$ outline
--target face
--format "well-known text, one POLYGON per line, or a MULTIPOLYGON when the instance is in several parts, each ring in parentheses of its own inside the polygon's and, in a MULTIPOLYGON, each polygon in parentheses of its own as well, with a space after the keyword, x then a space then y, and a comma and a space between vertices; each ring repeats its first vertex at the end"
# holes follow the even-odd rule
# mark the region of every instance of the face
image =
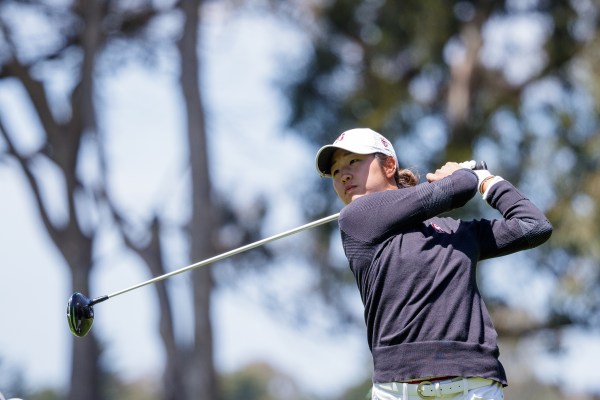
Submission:
POLYGON ((393 189, 397 189, 394 178, 394 174, 396 169, 394 159, 390 156, 383 167, 374 154, 363 155, 352 153, 340 149, 335 151, 332 157, 331 174, 335 192, 342 201, 346 205, 358 198, 367 194, 393 189))

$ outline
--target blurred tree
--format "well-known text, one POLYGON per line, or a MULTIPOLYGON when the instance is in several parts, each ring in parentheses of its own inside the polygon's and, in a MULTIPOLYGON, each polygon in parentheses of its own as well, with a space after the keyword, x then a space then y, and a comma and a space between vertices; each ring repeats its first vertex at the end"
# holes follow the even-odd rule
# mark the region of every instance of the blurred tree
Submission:
MULTIPOLYGON (((600 187, 599 81, 597 74, 599 39, 597 1, 449 1, 445 2, 332 0, 311 3, 297 20, 311 41, 306 62, 287 75, 298 78, 284 88, 291 105, 289 125, 316 147, 330 142, 341 132, 351 127, 368 126, 383 133, 395 142, 401 165, 429 170, 447 160, 485 159, 492 171, 507 178, 519 186, 545 210, 556 228, 551 242, 518 258, 532 283, 539 279, 551 282, 543 312, 534 315, 523 297, 520 307, 503 293, 488 293, 500 337, 522 339, 541 331, 558 332, 568 327, 600 328, 600 215, 599 211, 600 187)), ((336 212, 340 204, 321 180, 305 197, 306 212, 310 219, 336 212)), ((320 265, 337 264, 331 259, 330 242, 324 240, 314 249, 320 265)), ((494 215, 480 205, 470 204, 470 208, 460 211, 462 216, 494 215)), ((320 232, 320 238, 330 238, 329 232, 320 232)), ((550 340, 549 349, 557 342, 550 340)))
POLYGON ((278 400, 282 399, 291 400, 309 400, 308 394, 302 393, 292 379, 269 365, 264 363, 253 363, 221 378, 222 396, 222 400, 278 400))
POLYGON ((372 377, 366 378, 355 386, 349 388, 340 395, 337 399, 340 400, 371 400, 372 377))
MULTIPOLYGON (((185 20, 181 37, 178 42, 181 69, 180 78, 180 86, 183 93, 187 122, 188 154, 191 173, 191 219, 189 224, 190 240, 190 260, 204 260, 215 254, 215 245, 210 238, 220 222, 214 217, 216 208, 209 172, 209 162, 207 146, 207 136, 203 102, 200 90, 199 45, 201 0, 190 0, 181 2, 181 7, 185 20)), ((171 360, 167 369, 171 371, 173 380, 183 377, 187 391, 185 399, 217 399, 216 377, 214 364, 211 317, 211 301, 213 282, 210 268, 203 268, 192 273, 194 329, 192 346, 183 353, 185 357, 171 360)), ((173 400, 183 398, 178 395, 171 394, 173 400)), ((162 313, 170 311, 166 308, 162 313)))
MULTIPOLYGON (((201 1, 153 1, 125 2, 109 0, 54 2, 35 2, 11 0, 0 3, 0 80, 17 85, 23 95, 21 101, 29 102, 40 126, 40 138, 16 130, 9 116, 0 114, 1 160, 16 160, 35 198, 39 214, 49 236, 64 258, 71 272, 73 289, 89 294, 91 272, 95 263, 93 252, 101 231, 115 225, 126 246, 144 261, 153 275, 163 274, 167 270, 162 237, 164 216, 155 209, 146 220, 139 221, 120 208, 111 191, 107 172, 110 161, 104 152, 102 125, 98 123, 96 95, 97 83, 130 60, 142 60, 152 65, 163 45, 174 44, 178 39, 181 61, 181 84, 186 105, 187 127, 190 149, 192 213, 189 230, 192 243, 190 258, 197 259, 213 254, 211 234, 217 221, 212 202, 206 150, 206 136, 198 76, 198 29, 201 1), (182 34, 165 29, 151 29, 164 17, 175 13, 179 6, 184 21, 182 34), (83 166, 95 158, 97 171, 85 174, 83 166), (55 84, 62 79, 65 86, 55 84)), ((192 344, 175 341, 173 309, 165 283, 155 284, 161 311, 160 330, 167 359, 163 391, 165 399, 216 399, 210 317, 210 297, 212 286, 210 269, 194 273, 195 336, 192 344)), ((73 345, 69 399, 100 399, 110 397, 102 390, 105 384, 99 361, 102 353, 93 330, 86 338, 73 340, 73 345)))
POLYGON ((60 400, 61 396, 55 390, 49 389, 43 389, 24 397, 28 400, 60 400))
MULTIPOLYGON (((104 16, 113 17, 119 14, 105 2, 95 1, 86 6, 81 2, 58 8, 42 3, 7 1, 0 4, 1 51, 0 79, 17 83, 32 107, 42 129, 43 138, 34 138, 35 146, 28 146, 21 140, 28 135, 10 130, 10 125, 5 123, 7 116, 3 114, 0 120, 0 134, 4 140, 3 155, 13 158, 21 168, 36 200, 40 217, 50 237, 70 268, 73 288, 89 294, 89 276, 93 265, 92 254, 94 239, 99 227, 99 211, 94 184, 78 174, 80 147, 90 147, 97 130, 96 114, 93 105, 93 96, 96 61, 109 35, 100 28, 104 16), (61 66, 73 72, 68 93, 57 102, 45 87, 54 69, 61 66), (26 18, 32 18, 42 30, 30 36, 21 23, 26 18), (59 204, 52 204, 46 190, 50 187, 60 194, 59 204), (54 34, 45 34, 44 27, 54 34)), ((70 399, 99 399, 99 345, 93 333, 85 339, 73 341, 70 399)), ((113 29, 132 20, 113 20, 113 29)), ((133 24, 133 30, 141 25, 133 24)))
MULTIPOLYGON (((270 2, 276 10, 296 20, 312 41, 305 65, 285 67, 286 75, 295 79, 287 88, 292 107, 290 122, 296 131, 316 146, 330 142, 341 130, 360 125, 373 127, 393 139, 403 164, 430 168, 446 159, 484 158, 495 172, 524 187, 547 212, 556 228, 551 244, 529 254, 523 268, 539 268, 540 276, 552 272, 553 291, 545 315, 516 319, 509 300, 498 296, 495 321, 502 335, 517 337, 544 329, 570 325, 598 327, 600 296, 598 211, 598 107, 598 22, 593 1, 556 1, 440 2, 368 0, 336 0, 301 2, 270 2)), ((264 215, 264 204, 259 203, 243 220, 211 186, 205 149, 205 126, 198 74, 202 65, 196 54, 201 1, 79 1, 59 3, 6 0, 0 3, 0 80, 17 84, 39 118, 43 137, 30 139, 25 132, 16 132, 0 112, 0 161, 13 160, 19 165, 36 198, 41 220, 71 270, 73 288, 88 294, 94 244, 101 229, 114 220, 127 246, 144 260, 154 276, 167 271, 161 234, 168 222, 158 209, 139 222, 119 208, 108 189, 103 141, 96 114, 95 92, 98 79, 133 57, 152 62, 160 45, 178 43, 181 60, 180 84, 185 102, 191 169, 190 260, 199 260, 227 246, 217 239, 224 230, 234 228, 238 239, 227 243, 228 247, 249 242, 260 230, 256 228, 264 215), (158 18, 175 10, 184 22, 182 33, 148 29, 158 18), (95 152, 100 163, 98 177, 81 173, 82 152, 95 152), (27 29, 30 25, 20 23, 25 15, 44 27, 42 31, 27 29), (59 73, 67 84, 63 92, 51 84, 59 73), (63 194, 59 201, 48 196, 47 189, 63 194)), ((194 272, 195 327, 193 344, 176 341, 167 286, 155 284, 161 309, 160 330, 166 353, 164 397, 182 399, 197 390, 203 390, 202 398, 215 398, 210 325, 210 295, 213 285, 210 269, 194 272)), ((332 327, 343 332, 350 324, 361 323, 348 297, 356 293, 345 263, 332 256, 338 235, 331 226, 315 229, 306 258, 314 273, 309 301, 295 302, 295 322, 310 320, 318 293, 331 308, 328 318, 332 327)), ((70 399, 100 399, 99 347, 93 331, 86 339, 74 341, 70 399)), ((302 197, 309 220, 339 211, 326 181, 319 181, 317 189, 302 197)), ((268 249, 243 261, 255 265, 264 264, 268 249)))

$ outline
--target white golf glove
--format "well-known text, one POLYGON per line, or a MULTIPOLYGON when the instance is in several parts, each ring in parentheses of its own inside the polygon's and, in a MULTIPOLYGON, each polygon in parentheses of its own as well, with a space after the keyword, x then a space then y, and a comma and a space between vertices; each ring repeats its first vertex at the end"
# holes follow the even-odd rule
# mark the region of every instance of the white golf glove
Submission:
POLYGON ((480 194, 482 194, 483 199, 487 199, 488 192, 493 185, 498 182, 504 180, 502 177, 492 175, 488 170, 474 169, 476 165, 476 161, 471 160, 458 163, 461 167, 474 170, 472 171, 477 175, 478 181, 478 190, 480 194), (482 192, 482 186, 485 181, 489 181, 488 182, 485 192, 482 192))
POLYGON ((458 164, 463 168, 474 170, 476 166, 476 161, 474 160, 468 160, 470 161, 465 161, 458 164))

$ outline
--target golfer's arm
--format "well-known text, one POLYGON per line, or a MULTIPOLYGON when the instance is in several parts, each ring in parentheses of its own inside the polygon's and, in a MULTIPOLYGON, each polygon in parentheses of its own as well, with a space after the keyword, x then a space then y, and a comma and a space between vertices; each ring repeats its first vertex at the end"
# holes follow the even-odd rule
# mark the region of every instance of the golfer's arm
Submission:
POLYGON ((341 230, 357 239, 366 242, 376 242, 388 237, 390 233, 415 225, 441 213, 460 207, 468 202, 475 195, 477 188, 477 178, 474 173, 468 170, 461 170, 444 179, 430 183, 423 183, 413 187, 376 193, 364 196, 354 201, 342 210, 339 221, 341 230))
POLYGON ((550 238, 553 228, 543 212, 517 190, 513 185, 506 181, 502 181, 497 183, 491 188, 487 199, 488 203, 502 214, 504 218, 491 221, 489 227, 482 232, 483 238, 482 259, 499 256, 539 246, 550 238))

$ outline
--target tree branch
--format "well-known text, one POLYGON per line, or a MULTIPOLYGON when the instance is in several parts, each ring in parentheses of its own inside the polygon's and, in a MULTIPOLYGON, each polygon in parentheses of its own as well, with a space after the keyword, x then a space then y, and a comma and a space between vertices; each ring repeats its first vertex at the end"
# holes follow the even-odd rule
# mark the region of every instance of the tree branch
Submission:
POLYGON ((43 201, 41 190, 29 165, 29 164, 33 156, 24 156, 19 153, 6 129, 1 116, 0 117, 0 134, 6 141, 8 150, 6 154, 13 157, 17 162, 21 168, 34 195, 35 200, 37 204, 40 216, 47 231, 55 243, 59 243, 60 240, 61 230, 54 225, 49 217, 49 214, 43 201))

